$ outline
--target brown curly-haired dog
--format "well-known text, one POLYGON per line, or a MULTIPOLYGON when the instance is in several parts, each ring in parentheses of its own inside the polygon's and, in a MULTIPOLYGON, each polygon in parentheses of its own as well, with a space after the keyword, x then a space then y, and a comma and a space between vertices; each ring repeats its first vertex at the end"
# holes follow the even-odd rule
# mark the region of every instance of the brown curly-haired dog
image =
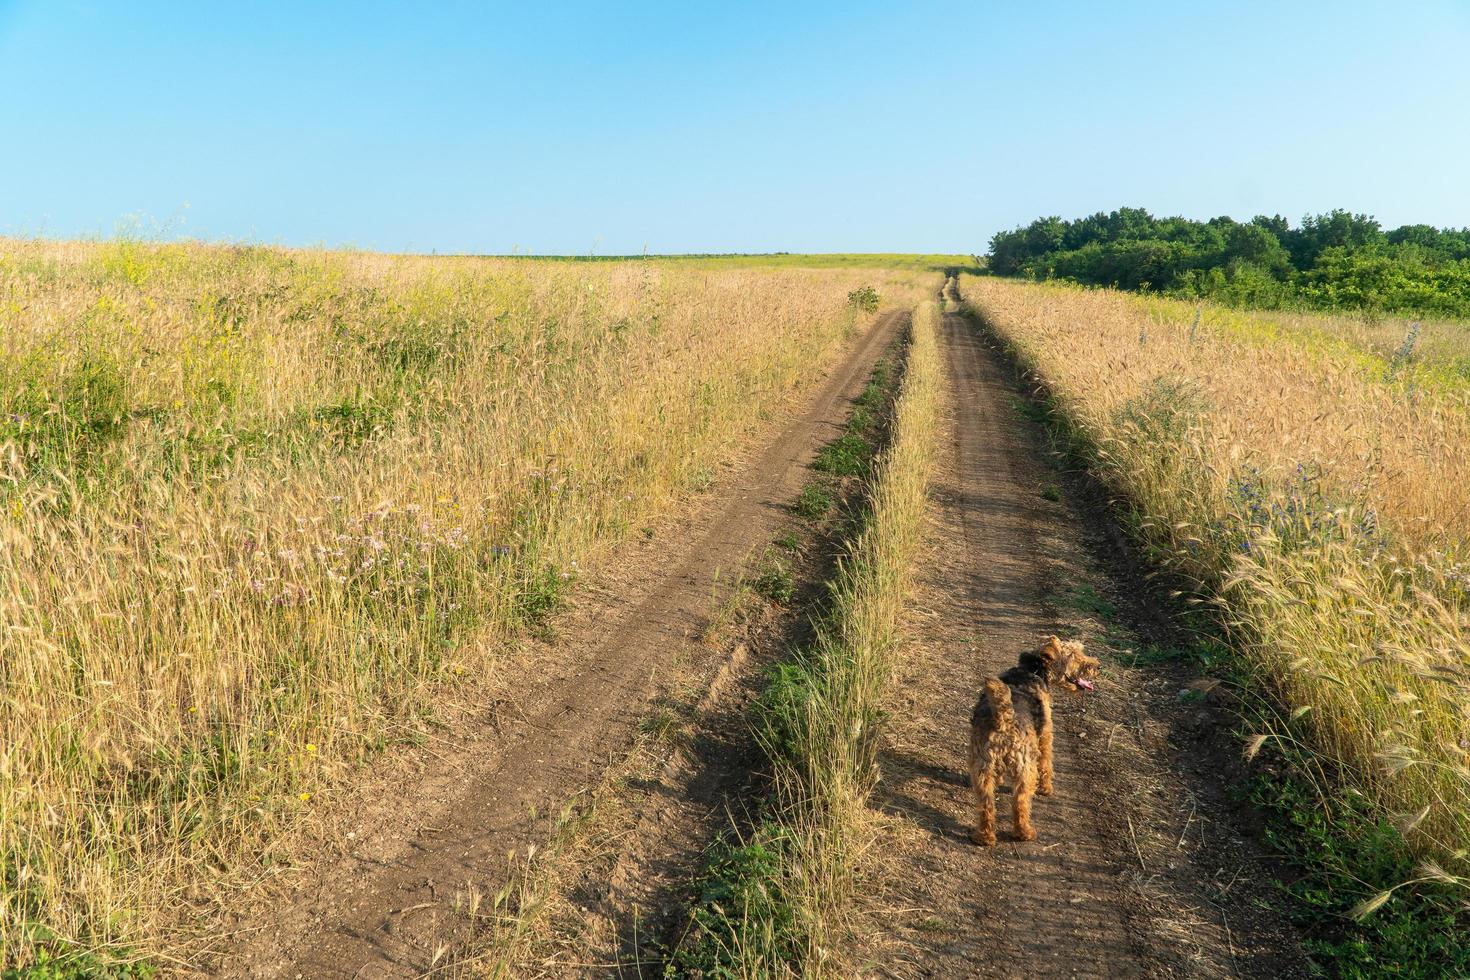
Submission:
POLYGON ((1051 685, 1060 681, 1084 690, 1092 690, 1100 662, 1085 654, 1082 643, 1050 636, 1035 653, 1022 653, 1017 664, 999 677, 987 678, 972 714, 969 759, 970 780, 978 801, 978 822, 970 837, 975 844, 996 844, 994 795, 998 781, 1006 780, 1012 788, 1014 829, 1018 840, 1035 840, 1036 834, 1030 819, 1031 798, 1036 791, 1049 796, 1053 790, 1051 685))

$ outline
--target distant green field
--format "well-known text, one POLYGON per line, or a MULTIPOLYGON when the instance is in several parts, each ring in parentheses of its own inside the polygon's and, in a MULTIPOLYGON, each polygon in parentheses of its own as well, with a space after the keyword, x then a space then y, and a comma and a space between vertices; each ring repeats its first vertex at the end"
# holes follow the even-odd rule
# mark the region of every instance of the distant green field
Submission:
POLYGON ((750 254, 731 253, 723 254, 572 256, 493 256, 497 258, 520 258, 576 262, 609 262, 645 260, 695 262, 720 267, 862 268, 881 268, 907 270, 940 271, 955 269, 977 271, 980 267, 975 256, 954 254, 878 253, 780 253, 750 254))

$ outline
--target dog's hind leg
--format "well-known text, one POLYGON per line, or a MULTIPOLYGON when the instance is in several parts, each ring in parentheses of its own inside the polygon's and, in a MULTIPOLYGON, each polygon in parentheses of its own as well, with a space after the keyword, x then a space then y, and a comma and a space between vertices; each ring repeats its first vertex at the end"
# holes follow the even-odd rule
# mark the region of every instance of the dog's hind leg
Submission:
POLYGON ((1031 820, 1031 808, 1032 796, 1036 790, 1037 778, 1037 768, 1027 765, 1022 767, 1015 780, 1013 804, 1013 824, 1017 840, 1025 841, 1035 840, 1037 835, 1031 820))
POLYGON ((1053 730, 1052 707, 1050 697, 1041 697, 1040 702, 1040 723, 1038 727, 1039 762, 1039 783, 1037 791, 1042 796, 1052 796, 1054 779, 1053 764, 1053 730))
POLYGON ((971 842, 987 846, 994 845, 997 841, 995 829, 995 779, 993 770, 986 769, 975 782, 975 791, 977 798, 977 825, 971 834, 971 842))
POLYGON ((993 768, 988 767, 982 771, 972 770, 972 784, 977 800, 977 824, 970 836, 971 842, 987 846, 994 845, 997 841, 995 829, 995 796, 996 780, 993 768))

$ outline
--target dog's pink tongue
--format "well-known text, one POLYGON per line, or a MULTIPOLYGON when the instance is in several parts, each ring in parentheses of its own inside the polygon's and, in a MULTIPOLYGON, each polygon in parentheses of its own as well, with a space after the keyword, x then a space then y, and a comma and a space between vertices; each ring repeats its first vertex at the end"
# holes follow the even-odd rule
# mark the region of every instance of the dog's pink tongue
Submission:
POLYGON ((1077 678, 1074 682, 1077 687, 1084 690, 1091 691, 1095 691, 1095 683, 1091 680, 1084 678, 1077 678))

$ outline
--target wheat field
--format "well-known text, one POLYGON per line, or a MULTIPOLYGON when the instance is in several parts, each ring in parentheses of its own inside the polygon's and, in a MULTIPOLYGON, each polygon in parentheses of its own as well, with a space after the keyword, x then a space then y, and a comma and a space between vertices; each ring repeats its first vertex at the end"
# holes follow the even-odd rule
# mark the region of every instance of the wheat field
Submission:
POLYGON ((0 962, 25 964, 36 949, 108 949, 110 958, 165 957, 189 939, 188 921, 270 861, 273 839, 305 821, 352 769, 389 745, 453 717, 460 693, 503 670, 504 650, 554 611, 579 569, 704 485, 872 316, 847 295, 870 284, 889 302, 911 303, 927 282, 923 274, 861 269, 741 268, 694 261, 591 264, 115 242, 98 244, 0 241, 0 836, 0 962))
MULTIPOLYGON (((1233 311, 1094 290, 965 277, 963 290, 972 308, 1049 388, 1114 487, 1133 505, 1137 528, 1157 556, 1219 603, 1240 647, 1287 709, 1278 724, 1248 744, 1257 753, 1267 738, 1303 738, 1326 762, 1344 766, 1424 854, 1454 868, 1470 843, 1470 568, 1463 563, 1470 534, 1470 392, 1445 372, 1446 358, 1373 344, 1329 318, 1233 311)), ((1428 876, 1444 876, 1444 866, 1430 864, 1428 876)))

